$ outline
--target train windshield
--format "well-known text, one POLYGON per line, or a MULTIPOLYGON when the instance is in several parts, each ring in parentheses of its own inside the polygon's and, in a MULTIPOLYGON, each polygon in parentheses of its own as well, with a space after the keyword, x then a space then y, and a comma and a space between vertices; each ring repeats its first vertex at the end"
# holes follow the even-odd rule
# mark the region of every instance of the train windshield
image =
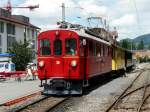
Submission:
POLYGON ((50 40, 46 39, 44 39, 40 41, 40 55, 50 55, 51 53, 50 44, 50 40))
POLYGON ((54 42, 54 54, 58 56, 62 54, 62 41, 60 39, 56 39, 54 42))
POLYGON ((65 42, 65 53, 68 55, 76 55, 77 51, 77 44, 76 39, 66 39, 65 42))

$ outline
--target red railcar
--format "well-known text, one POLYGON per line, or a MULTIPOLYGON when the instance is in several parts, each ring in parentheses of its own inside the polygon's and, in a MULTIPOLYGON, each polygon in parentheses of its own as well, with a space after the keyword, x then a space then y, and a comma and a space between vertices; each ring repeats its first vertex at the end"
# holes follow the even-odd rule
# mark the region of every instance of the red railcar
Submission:
POLYGON ((78 30, 78 31, 58 29, 59 30, 51 30, 40 33, 38 37, 38 75, 40 79, 41 80, 45 80, 43 93, 46 94, 82 94, 82 89, 84 86, 88 86, 88 82, 90 78, 106 73, 111 71, 111 66, 112 68, 111 61, 112 61, 111 52, 112 51, 110 43, 102 39, 92 35, 86 32, 86 30, 78 30))

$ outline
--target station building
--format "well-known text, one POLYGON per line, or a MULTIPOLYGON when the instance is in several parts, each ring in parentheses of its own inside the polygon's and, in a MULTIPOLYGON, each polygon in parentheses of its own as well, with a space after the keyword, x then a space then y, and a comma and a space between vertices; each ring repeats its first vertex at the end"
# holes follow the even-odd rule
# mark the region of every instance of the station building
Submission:
POLYGON ((32 43, 32 46, 31 46, 34 52, 32 53, 36 53, 37 49, 37 35, 40 29, 40 28, 37 27, 30 23, 30 21, 29 17, 26 17, 22 15, 13 15, 8 11, 0 8, 0 53, 4 53, 7 52, 8 49, 11 48, 12 44, 16 41, 24 41, 25 37, 28 42, 32 43))

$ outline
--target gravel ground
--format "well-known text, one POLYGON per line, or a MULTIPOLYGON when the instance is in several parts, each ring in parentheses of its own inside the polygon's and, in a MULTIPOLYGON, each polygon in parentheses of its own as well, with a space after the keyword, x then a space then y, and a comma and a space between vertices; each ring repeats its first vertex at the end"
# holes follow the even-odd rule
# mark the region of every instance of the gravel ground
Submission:
POLYGON ((25 81, 19 82, 14 80, 14 78, 9 79, 11 80, 7 80, 3 82, 0 82, 0 104, 2 104, 8 101, 24 96, 28 94, 30 94, 41 90, 43 89, 39 87, 40 81, 40 80, 29 81, 25 81))
MULTIPOLYGON (((120 77, 113 80, 109 82, 104 85, 102 85, 98 88, 92 91, 88 94, 81 97, 75 97, 70 100, 66 102, 64 103, 66 104, 61 105, 57 108, 52 111, 55 112, 104 112, 109 105, 106 105, 114 101, 117 96, 132 82, 137 75, 136 71, 135 73, 129 73, 128 72, 127 77, 120 77)), ((142 68, 146 64, 141 64, 139 65, 138 65, 137 69, 142 68)))
MULTIPOLYGON (((120 95, 120 94, 131 82, 137 76, 137 72, 135 72, 127 74, 127 77, 120 77, 107 82, 108 83, 104 83, 101 85, 96 89, 89 92, 88 94, 81 97, 74 97, 69 100, 64 103, 66 104, 61 105, 56 109, 52 111, 55 112, 103 112, 105 111, 107 106, 109 106, 108 103, 110 104, 110 103, 114 101, 116 97, 120 95)), ((37 97, 33 98, 22 104, 21 103, 17 105, 16 107, 21 106, 29 102, 32 102, 40 98, 38 95, 37 97)), ((5 109, 5 112, 8 110, 10 110, 11 107, 0 107, 0 112, 4 112, 5 109)), ((137 66, 136 71, 137 71, 147 64, 141 64, 137 66)), ((15 107, 15 106, 13 107, 14 109, 15 107)))

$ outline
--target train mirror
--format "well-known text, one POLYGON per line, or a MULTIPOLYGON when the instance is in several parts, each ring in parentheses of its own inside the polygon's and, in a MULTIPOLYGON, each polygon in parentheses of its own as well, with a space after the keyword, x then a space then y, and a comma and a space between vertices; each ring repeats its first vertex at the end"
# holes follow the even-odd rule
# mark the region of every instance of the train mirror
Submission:
POLYGON ((83 39, 83 45, 86 45, 86 39, 83 39))

